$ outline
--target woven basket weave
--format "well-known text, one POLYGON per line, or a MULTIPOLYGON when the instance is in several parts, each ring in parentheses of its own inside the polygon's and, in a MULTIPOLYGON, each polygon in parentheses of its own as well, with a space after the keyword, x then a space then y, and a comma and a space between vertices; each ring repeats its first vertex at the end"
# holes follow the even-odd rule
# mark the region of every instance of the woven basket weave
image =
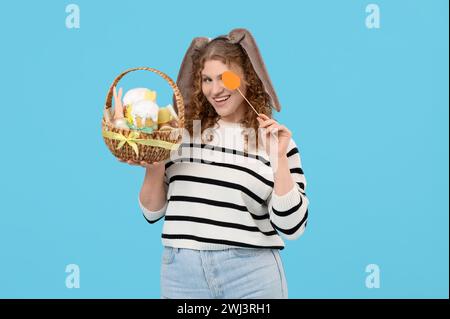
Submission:
POLYGON ((176 150, 179 146, 181 142, 184 125, 184 104, 182 96, 179 89, 176 84, 169 76, 158 70, 146 67, 139 67, 126 70, 118 76, 113 82, 110 88, 106 99, 102 124, 102 134, 105 142, 112 154, 116 157, 122 160, 143 161, 150 163, 163 161, 169 158, 171 150, 176 150), (116 128, 111 121, 105 118, 105 111, 110 112, 112 107, 113 89, 122 78, 127 74, 138 70, 146 70, 157 74, 166 80, 173 90, 175 97, 178 110, 178 127, 171 130, 156 130, 150 133, 128 129, 124 129, 116 128))

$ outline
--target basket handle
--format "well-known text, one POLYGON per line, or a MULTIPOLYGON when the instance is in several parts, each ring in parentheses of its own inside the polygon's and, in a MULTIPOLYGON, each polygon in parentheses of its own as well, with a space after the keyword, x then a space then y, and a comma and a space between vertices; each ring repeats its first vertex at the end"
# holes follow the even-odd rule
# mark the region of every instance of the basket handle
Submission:
POLYGON ((178 87, 174 81, 170 77, 164 73, 158 70, 152 68, 146 67, 139 67, 135 68, 132 68, 125 71, 118 75, 111 85, 106 99, 105 106, 105 110, 106 110, 112 107, 113 89, 122 78, 128 73, 133 72, 139 70, 144 70, 152 72, 157 74, 167 81, 171 87, 175 96, 177 109, 179 118, 179 128, 184 128, 184 102, 180 91, 178 87))

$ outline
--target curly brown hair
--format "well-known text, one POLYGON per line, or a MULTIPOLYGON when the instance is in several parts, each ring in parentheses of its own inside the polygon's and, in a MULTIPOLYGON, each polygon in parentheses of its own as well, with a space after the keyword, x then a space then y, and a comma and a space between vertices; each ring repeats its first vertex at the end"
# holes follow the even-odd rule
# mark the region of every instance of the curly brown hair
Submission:
MULTIPOLYGON (((239 65, 243 70, 245 79, 241 79, 246 86, 246 97, 259 113, 263 113, 272 119, 272 110, 270 104, 270 97, 266 92, 261 81, 258 77, 254 69, 248 56, 240 45, 232 43, 225 37, 219 37, 212 40, 193 54, 193 84, 191 100, 189 104, 190 111, 186 116, 186 128, 192 137, 193 135, 193 120, 201 120, 201 129, 202 141, 204 141, 204 131, 214 126, 219 119, 219 115, 207 100, 202 91, 202 78, 201 73, 204 67, 205 62, 209 60, 217 60, 229 66, 233 63, 239 65)), ((249 132, 257 135, 253 137, 258 145, 258 132, 259 124, 255 113, 249 106, 246 110, 241 123, 245 128, 251 128, 254 130, 244 130, 243 135, 245 139, 245 151, 248 151, 249 132)), ((213 136, 209 136, 206 141, 211 141, 213 136)))

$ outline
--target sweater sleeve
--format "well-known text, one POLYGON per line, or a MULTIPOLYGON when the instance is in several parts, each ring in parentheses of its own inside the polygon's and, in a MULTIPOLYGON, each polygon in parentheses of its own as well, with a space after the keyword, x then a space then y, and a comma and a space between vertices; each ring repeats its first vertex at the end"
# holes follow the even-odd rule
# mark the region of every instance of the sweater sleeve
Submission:
MULTIPOLYGON (((139 196, 138 194, 138 199, 139 205, 147 222, 151 224, 155 223, 164 217, 167 209, 168 203, 167 197, 164 206, 158 210, 154 211, 149 210, 145 207, 144 206, 141 201, 139 196)), ((164 185, 166 193, 167 194, 169 184, 167 176, 167 174, 165 171, 164 180, 164 185)))
POLYGON ((281 196, 278 196, 273 189, 271 194, 267 200, 270 219, 273 227, 284 235, 286 239, 292 240, 296 239, 302 235, 305 229, 307 222, 309 201, 305 193, 306 185, 306 180, 301 165, 301 161, 298 149, 294 141, 291 138, 287 154, 290 173, 294 182, 294 187, 287 193, 281 196))

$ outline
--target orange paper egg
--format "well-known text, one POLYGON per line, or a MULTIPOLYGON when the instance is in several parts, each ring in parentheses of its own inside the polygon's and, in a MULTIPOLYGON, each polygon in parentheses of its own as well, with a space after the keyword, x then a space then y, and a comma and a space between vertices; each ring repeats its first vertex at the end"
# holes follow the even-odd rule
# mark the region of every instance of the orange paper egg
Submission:
POLYGON ((238 75, 231 71, 226 71, 222 73, 222 81, 226 89, 227 88, 229 90, 234 90, 240 87, 240 79, 238 75))

